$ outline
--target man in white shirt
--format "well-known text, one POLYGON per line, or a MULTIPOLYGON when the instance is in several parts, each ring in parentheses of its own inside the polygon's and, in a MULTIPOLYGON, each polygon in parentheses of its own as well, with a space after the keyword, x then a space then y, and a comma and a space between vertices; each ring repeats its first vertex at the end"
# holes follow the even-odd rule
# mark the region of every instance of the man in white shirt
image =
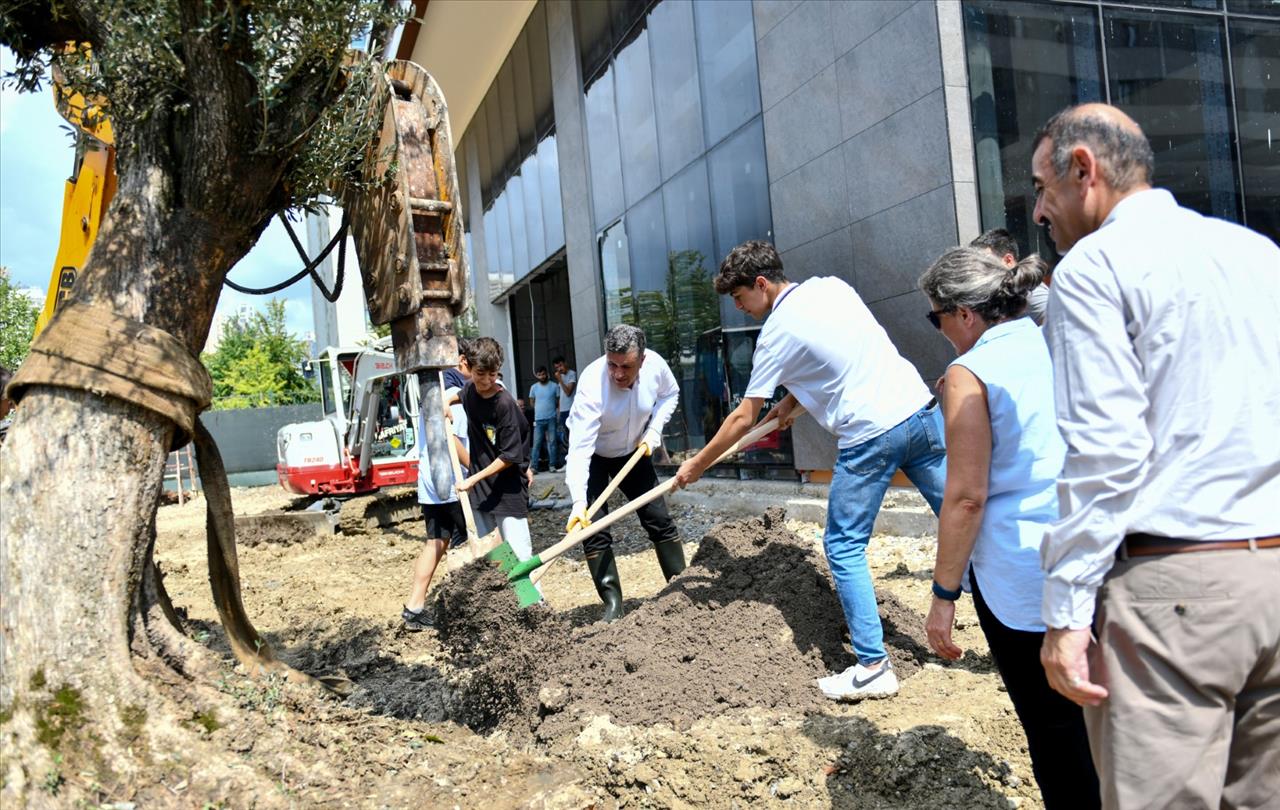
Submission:
MULTIPOLYGON (((568 420, 569 447, 565 480, 574 504, 566 529, 590 525, 586 515, 589 502, 594 502, 640 446, 646 453, 617 487, 629 500, 641 496, 659 484, 650 456, 661 444, 662 430, 677 406, 679 391, 676 379, 661 355, 645 348, 645 334, 640 328, 619 323, 606 334, 606 355, 590 363, 580 375, 568 420)), ((584 554, 596 588, 605 607, 602 620, 610 623, 623 615, 622 593, 609 531, 603 531, 584 541, 584 554)), ((680 537, 664 498, 659 498, 635 512, 654 545, 662 572, 668 581, 686 568, 680 537)), ((610 511, 606 504, 598 515, 610 511)))
POLYGON ((836 277, 812 278, 799 285, 788 281, 775 248, 765 241, 749 241, 733 249, 722 263, 714 285, 718 293, 731 295, 739 309, 764 322, 753 357, 753 367, 745 397, 703 449, 680 467, 676 478, 682 487, 694 482, 713 461, 753 427, 763 405, 781 385, 789 392, 769 414, 789 427, 797 402, 838 439, 839 455, 830 489, 824 548, 859 663, 817 683, 826 697, 842 701, 895 695, 899 685, 887 658, 874 590, 865 554, 877 513, 894 473, 901 467, 937 512, 941 505, 945 475, 945 445, 942 419, 918 373, 898 352, 853 288, 836 277))
POLYGON ((557 445, 558 453, 557 458, 553 460, 555 470, 559 471, 564 465, 568 447, 568 433, 567 422, 576 389, 577 375, 573 369, 569 368, 563 355, 553 358, 553 377, 560 389, 558 421, 557 426, 557 445))
POLYGON ((1280 249, 1256 232, 1179 207, 1169 191, 1151 188, 1154 155, 1138 124, 1114 107, 1091 103, 1061 111, 1037 135, 1032 164, 1037 200, 1034 215, 1065 255, 1056 269, 1045 331, 1054 362, 1057 422, 1069 449, 1059 484, 1061 519, 1048 530, 1040 553, 1046 576, 1042 617, 1048 629, 1041 655, 1051 686, 1084 707, 1105 807, 1275 807, 1280 786, 1280 440, 1280 249))

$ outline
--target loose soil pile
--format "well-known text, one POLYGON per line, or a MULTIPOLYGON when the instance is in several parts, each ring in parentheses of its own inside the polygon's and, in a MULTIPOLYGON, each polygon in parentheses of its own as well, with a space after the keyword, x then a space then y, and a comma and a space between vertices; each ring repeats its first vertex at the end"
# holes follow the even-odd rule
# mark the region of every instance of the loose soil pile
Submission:
MULTIPOLYGON (((571 629, 567 623, 541 606, 520 611, 505 578, 485 563, 469 566, 443 586, 436 607, 436 625, 454 671, 464 673, 449 685, 454 699, 445 701, 450 717, 481 732, 500 726, 518 733, 532 730, 543 741, 574 733, 593 717, 606 716, 619 725, 666 725, 685 730, 697 720, 737 708, 762 707, 806 713, 822 710, 827 703, 815 687, 815 679, 854 663, 840 643, 845 622, 816 545, 787 530, 782 509, 771 509, 761 518, 717 525, 706 535, 688 568, 657 595, 616 623, 571 629)), ((900 679, 916 674, 923 654, 922 617, 888 595, 880 605, 888 646, 900 679)))

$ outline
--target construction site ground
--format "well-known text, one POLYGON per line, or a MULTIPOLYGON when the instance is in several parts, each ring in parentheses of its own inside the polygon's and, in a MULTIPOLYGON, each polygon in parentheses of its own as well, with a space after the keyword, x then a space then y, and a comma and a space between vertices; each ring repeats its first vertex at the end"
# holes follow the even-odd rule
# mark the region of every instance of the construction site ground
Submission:
MULTIPOLYGON (((257 806, 338 807, 643 807, 1042 808, 1019 723, 996 674, 968 598, 959 604, 956 640, 967 652, 961 661, 948 663, 929 653, 923 634, 935 538, 876 536, 868 554, 902 691, 893 699, 841 705, 822 699, 813 679, 852 663, 821 549, 819 524, 786 518, 762 498, 756 510, 681 503, 673 505, 691 567, 667 585, 646 539, 635 519, 624 520, 614 538, 628 615, 614 625, 598 625, 599 603, 579 552, 556 561, 542 581, 546 605, 522 610, 495 572, 480 566, 438 578, 428 598, 438 629, 407 633, 398 618, 424 534, 421 520, 362 530, 359 499, 343 505, 343 531, 329 536, 271 528, 245 532, 239 543, 240 574, 247 613, 283 659, 312 675, 346 675, 354 687, 345 699, 271 679, 251 680, 234 664, 215 616, 207 582, 203 500, 160 507, 156 551, 168 591, 195 639, 224 657, 220 704, 201 713, 197 726, 210 743, 271 780, 274 793, 252 797, 257 806)), ((238 516, 306 505, 275 487, 232 490, 238 516)), ((531 512, 535 550, 563 537, 564 510, 531 512)), ((176 806, 213 800, 246 807, 244 796, 183 795, 191 786, 166 784, 176 806)), ((559 479, 541 477, 534 488, 540 495, 559 479)))

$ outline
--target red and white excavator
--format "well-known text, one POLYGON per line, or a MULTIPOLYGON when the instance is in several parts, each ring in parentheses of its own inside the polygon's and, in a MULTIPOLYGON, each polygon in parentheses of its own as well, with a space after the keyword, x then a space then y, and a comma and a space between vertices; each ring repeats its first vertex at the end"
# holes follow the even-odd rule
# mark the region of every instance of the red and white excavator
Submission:
POLYGON ((416 483, 418 472, 418 387, 412 375, 397 372, 390 338, 384 338, 369 347, 328 348, 316 359, 322 396, 323 419, 317 421, 288 424, 277 433, 277 475, 282 488, 300 495, 354 495, 375 491, 383 487, 416 483))

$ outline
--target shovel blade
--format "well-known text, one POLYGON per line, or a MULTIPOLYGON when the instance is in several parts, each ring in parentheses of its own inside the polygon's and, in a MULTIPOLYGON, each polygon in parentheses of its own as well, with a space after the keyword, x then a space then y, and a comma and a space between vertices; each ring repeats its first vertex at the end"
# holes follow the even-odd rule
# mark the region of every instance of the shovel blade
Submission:
POLYGON ((483 537, 470 539, 465 545, 449 551, 445 558, 445 571, 450 572, 455 571, 479 559, 485 558, 496 549, 504 545, 499 532, 496 529, 483 537))

